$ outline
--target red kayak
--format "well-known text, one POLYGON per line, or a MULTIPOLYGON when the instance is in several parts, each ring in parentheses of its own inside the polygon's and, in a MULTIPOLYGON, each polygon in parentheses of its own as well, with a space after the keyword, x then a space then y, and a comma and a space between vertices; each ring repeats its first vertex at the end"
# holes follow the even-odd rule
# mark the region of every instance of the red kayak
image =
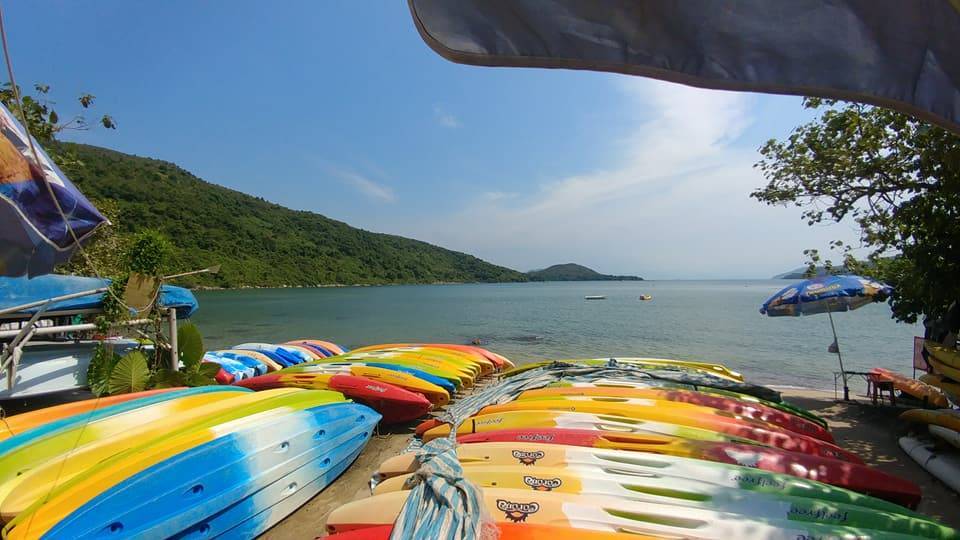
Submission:
POLYGON ((677 456, 742 466, 809 479, 848 489, 914 508, 920 502, 921 492, 916 484, 865 465, 767 447, 744 444, 689 440, 676 437, 638 434, 618 434, 581 429, 545 428, 499 430, 459 436, 458 443, 509 442, 538 443, 634 451, 677 456))
POLYGON ((290 387, 310 389, 331 390, 339 392, 351 400, 364 404, 374 409, 382 415, 382 422, 387 424, 407 422, 421 417, 431 409, 432 403, 422 394, 409 391, 391 384, 376 381, 363 377, 344 374, 316 373, 287 373, 280 371, 238 381, 235 385, 256 390, 290 387))
POLYGON ((835 442, 831 433, 821 425, 806 419, 762 404, 681 389, 607 387, 551 387, 525 391, 517 398, 520 400, 570 396, 598 397, 616 399, 642 398, 694 404, 727 412, 735 415, 776 425, 795 433, 809 436, 832 443, 835 442))

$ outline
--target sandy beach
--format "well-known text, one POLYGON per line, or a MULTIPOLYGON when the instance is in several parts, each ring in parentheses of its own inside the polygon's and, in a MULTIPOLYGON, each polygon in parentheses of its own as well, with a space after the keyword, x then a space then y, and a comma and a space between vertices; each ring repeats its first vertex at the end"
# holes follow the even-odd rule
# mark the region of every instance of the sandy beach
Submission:
MULTIPOLYGON (((867 399, 860 397, 848 403, 834 400, 833 392, 811 390, 781 389, 785 399, 824 417, 829 423, 838 444, 859 454, 865 462, 882 470, 916 482, 922 488, 923 498, 918 511, 934 517, 946 525, 960 529, 960 496, 936 480, 904 453, 898 446, 898 438, 908 430, 908 425, 897 420, 897 416, 905 409, 899 407, 875 406, 867 399)), ((262 536, 266 540, 310 539, 323 534, 326 518, 333 509, 346 502, 369 496, 368 481, 381 462, 388 457, 401 453, 411 436, 412 426, 375 436, 351 468, 328 488, 262 536)))

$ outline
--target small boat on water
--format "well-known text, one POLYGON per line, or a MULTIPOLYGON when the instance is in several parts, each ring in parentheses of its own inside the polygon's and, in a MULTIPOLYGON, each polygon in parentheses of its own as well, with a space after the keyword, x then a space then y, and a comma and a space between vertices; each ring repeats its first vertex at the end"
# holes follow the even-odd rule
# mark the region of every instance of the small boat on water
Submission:
POLYGON ((607 296, 601 295, 588 295, 583 297, 586 300, 605 300, 607 296))
POLYGON ((652 295, 647 294, 643 294, 639 296, 639 300, 644 301, 649 301, 653 299, 652 295))

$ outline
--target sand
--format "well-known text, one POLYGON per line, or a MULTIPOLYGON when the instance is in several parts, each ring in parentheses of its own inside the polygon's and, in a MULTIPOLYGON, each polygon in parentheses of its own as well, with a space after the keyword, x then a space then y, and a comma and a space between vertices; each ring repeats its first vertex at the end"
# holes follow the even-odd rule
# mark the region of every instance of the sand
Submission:
MULTIPOLYGON (((868 399, 858 398, 850 402, 835 401, 833 392, 810 390, 781 389, 785 399, 820 415, 828 421, 836 439, 840 445, 857 453, 869 464, 882 470, 916 482, 922 489, 923 499, 918 510, 952 527, 960 528, 960 496, 939 482, 918 465, 899 448, 898 438, 907 432, 908 426, 896 419, 904 408, 872 405, 868 399)), ((335 508, 347 502, 364 498, 369 495, 368 482, 380 463, 388 457, 401 453, 409 440, 412 428, 408 427, 374 437, 350 469, 329 487, 297 511, 279 523, 261 537, 268 540, 311 539, 324 534, 325 518, 335 508)))

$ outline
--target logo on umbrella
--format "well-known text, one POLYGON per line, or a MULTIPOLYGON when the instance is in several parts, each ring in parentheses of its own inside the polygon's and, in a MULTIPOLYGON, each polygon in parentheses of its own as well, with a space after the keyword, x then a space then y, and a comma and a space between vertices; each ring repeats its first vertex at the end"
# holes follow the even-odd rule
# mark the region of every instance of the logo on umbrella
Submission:
POLYGON ((525 522, 528 516, 539 511, 540 506, 537 502, 521 503, 498 499, 496 502, 497 508, 505 514, 505 518, 515 523, 525 522))
POLYGON ((513 457, 519 461, 519 463, 527 466, 534 465, 538 460, 542 459, 546 454, 542 451, 529 451, 513 450, 512 453, 513 457))
POLYGON ((539 478, 532 476, 524 476, 523 480, 525 484, 537 491, 551 491, 562 486, 562 480, 558 478, 539 478))

